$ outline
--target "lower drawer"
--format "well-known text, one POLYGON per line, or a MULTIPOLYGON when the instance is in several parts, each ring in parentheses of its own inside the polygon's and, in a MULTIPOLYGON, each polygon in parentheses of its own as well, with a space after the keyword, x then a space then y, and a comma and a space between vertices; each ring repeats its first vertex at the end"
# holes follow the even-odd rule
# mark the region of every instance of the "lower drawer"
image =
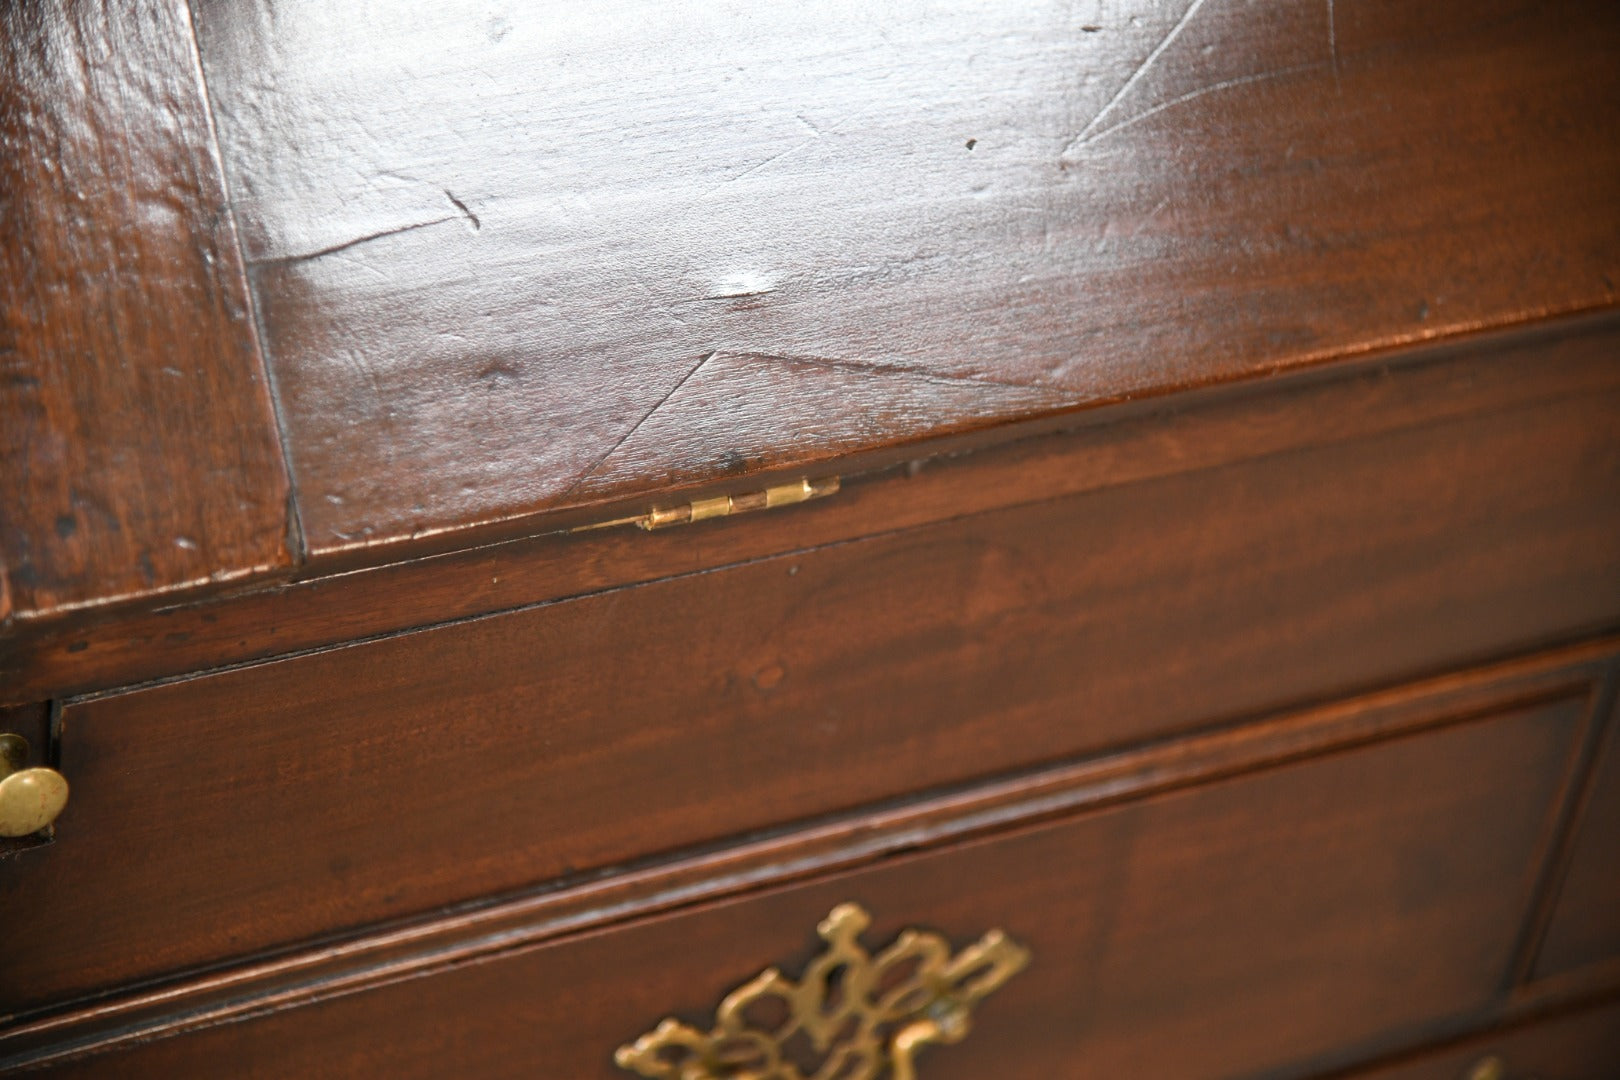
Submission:
MULTIPOLYGON (((1030 963, 979 1004, 965 1040, 921 1052, 926 1080, 1169 1077, 1305 1074, 1352 1051, 1373 1053, 1484 1013, 1504 986, 1582 723, 1586 696, 1504 707, 1494 714, 1064 817, 822 878, 624 923, 292 1008, 57 1065, 61 1076, 424 1077, 622 1078, 614 1050, 671 1016, 706 1031, 723 996, 771 965, 798 979, 823 947, 812 929, 840 904, 855 902, 874 915, 861 940, 875 952, 909 926, 939 931, 960 949, 997 927, 1030 952, 1030 963)), ((861 981, 844 966, 827 997, 856 1009, 861 981)), ((751 1021, 772 1028, 786 1016, 780 1012, 751 1021)))
MULTIPOLYGON (((1605 747, 1597 757, 1571 847, 1569 861, 1559 887, 1557 903, 1532 972, 1537 979, 1574 975, 1591 965, 1620 965, 1620 705, 1609 719, 1605 747)), ((1613 1075, 1620 1076, 1619 1066, 1613 1075)))
POLYGON ((1511 1030, 1498 1032, 1387 1066, 1357 1073, 1341 1080, 1611 1080, 1620 1075, 1620 1001, 1613 1002, 1511 1030))

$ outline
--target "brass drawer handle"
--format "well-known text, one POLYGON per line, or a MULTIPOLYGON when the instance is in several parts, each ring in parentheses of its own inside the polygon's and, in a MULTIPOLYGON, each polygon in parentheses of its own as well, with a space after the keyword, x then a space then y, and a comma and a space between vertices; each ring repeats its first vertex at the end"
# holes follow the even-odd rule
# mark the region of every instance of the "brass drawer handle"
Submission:
POLYGON ((914 1055, 928 1043, 957 1043, 969 1032, 971 1008, 1029 963, 1030 952, 995 929, 953 957, 947 942, 938 934, 908 929, 874 958, 857 940, 871 918, 858 904, 846 903, 835 908, 816 930, 827 946, 796 984, 771 967, 729 994, 717 1008, 715 1028, 707 1034, 671 1018, 615 1053, 617 1065, 651 1080, 869 1080, 886 1075, 895 1080, 915 1080, 914 1055), (791 1045, 806 1044, 821 1061, 807 1067, 791 1045))
POLYGON ((25 837, 41 831, 51 825, 64 807, 68 796, 68 786, 64 777, 54 770, 42 767, 25 768, 29 755, 29 744, 22 736, 11 733, 0 734, 0 837, 11 838, 25 837))
MULTIPOLYGON (((1494 1054, 1488 1054, 1472 1063, 1464 1075, 1463 1080, 1509 1080, 1510 1075, 1508 1065, 1504 1058, 1494 1054)), ((1535 1080, 1534 1076, 1526 1076, 1524 1080, 1535 1080)))

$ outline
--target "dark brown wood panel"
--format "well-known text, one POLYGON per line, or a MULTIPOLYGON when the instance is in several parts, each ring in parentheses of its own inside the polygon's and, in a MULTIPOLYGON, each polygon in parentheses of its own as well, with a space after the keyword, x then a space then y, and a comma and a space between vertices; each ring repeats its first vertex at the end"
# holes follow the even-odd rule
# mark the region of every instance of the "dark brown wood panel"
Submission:
MULTIPOLYGON (((1614 658, 1616 639, 1608 638, 1234 726, 1219 727, 1176 740, 1156 742, 836 816, 789 830, 767 832, 571 882, 285 951, 239 965, 199 970, 181 979, 145 985, 9 1024, 0 1029, 0 1068, 58 1060, 93 1047, 100 1051, 342 995, 572 935, 607 922, 622 922, 755 891, 763 883, 790 884, 1042 820, 1079 813, 1391 738, 1409 736, 1460 720, 1564 701, 1583 712, 1614 658)), ((1558 799, 1565 821, 1571 801, 1566 790, 1558 799)))
MULTIPOLYGON (((847 476, 839 496, 780 513, 750 515, 651 535, 632 529, 537 537, 303 582, 149 613, 124 612, 93 623, 56 626, 0 653, 0 701, 23 701, 96 690, 628 585, 1029 503, 1278 456, 1289 460, 1315 446, 1373 442, 1426 425, 1501 416, 1553 403, 1620 391, 1620 319, 1609 313, 1375 355, 1355 363, 1079 414, 1062 421, 1075 426, 990 447, 968 440, 939 440, 914 451, 935 456, 863 475, 847 476)), ((1600 456, 1556 482, 1572 510, 1602 515, 1620 503, 1614 470, 1602 468, 1600 456)), ((1620 442, 1613 417, 1572 408, 1563 424, 1595 423, 1595 444, 1620 442)), ((1535 484, 1552 475, 1538 454, 1499 463, 1535 484)), ((870 469, 894 462, 893 457, 837 462, 840 469, 870 469)), ((1600 542, 1592 573, 1614 576, 1600 542)), ((1531 565, 1530 572, 1563 575, 1558 566, 1531 565)), ((646 510, 644 504, 618 507, 610 516, 646 510)), ((1524 622, 1524 633, 1546 634, 1549 627, 1524 622)), ((1620 514, 1606 528, 1620 533, 1620 514)), ((1332 473, 1312 473, 1326 486, 1332 473)))
POLYGON ((1620 961, 1620 717, 1611 717, 1604 750, 1596 763, 1590 791, 1577 825, 1569 866, 1532 974, 1538 978, 1568 974, 1593 964, 1620 961))
POLYGON ((1581 0, 1189 2, 1161 5, 795 5, 390 3, 364 9, 307 0, 262 8, 205 0, 197 5, 201 45, 273 369, 282 388, 300 508, 313 552, 330 555, 676 484, 696 483, 1050 412, 1296 366, 1361 350, 1614 303, 1620 258, 1620 7, 1581 0))
POLYGON ((1478 1038, 1446 1049, 1386 1067, 1344 1074, 1342 1080, 1585 1080, 1611 1080, 1620 1075, 1620 1002, 1612 1002, 1478 1038))
POLYGON ((769 964, 797 973, 814 951, 810 930, 836 903, 857 899, 877 916, 868 941, 879 945, 909 924, 937 928, 963 944, 998 926, 1033 949, 1033 964, 979 1008, 972 1034, 960 1045, 928 1051, 923 1063, 930 1078, 1218 1077, 1300 1066, 1357 1045, 1367 1052, 1489 1008, 1507 968, 1583 710, 1555 704, 1521 710, 893 862, 863 871, 598 932, 279 1013, 64 1066, 55 1075, 141 1077, 204 1075, 224 1069, 239 1077, 440 1076, 622 1078, 610 1062, 613 1049, 672 1014, 701 1023, 723 994, 769 964))
POLYGON ((1482 416, 1071 497, 68 705, 61 764, 76 793, 59 822, 60 843, 0 875, 0 903, 28 928, 7 957, 34 1005, 104 984, 530 884, 656 851, 1401 679, 1577 635, 1620 614, 1620 503, 1593 494, 1620 489, 1620 396, 1611 391, 1482 416), (401 828, 401 792, 412 792, 410 827, 401 828))
POLYGON ((27 619, 250 577, 288 564, 288 487, 263 368, 251 326, 245 282, 212 137, 185 3, 134 0, 111 4, 56 0, 0 6, 0 469, 0 618, 27 619))

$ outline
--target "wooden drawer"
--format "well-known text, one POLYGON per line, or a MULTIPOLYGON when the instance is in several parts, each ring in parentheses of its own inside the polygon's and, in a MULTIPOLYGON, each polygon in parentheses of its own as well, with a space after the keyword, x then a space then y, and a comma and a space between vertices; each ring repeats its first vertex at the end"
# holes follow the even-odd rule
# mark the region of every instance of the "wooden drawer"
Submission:
MULTIPOLYGON (((1571 636, 1620 611, 1612 505, 1591 495, 1611 481, 1613 395, 1597 393, 1460 418, 1444 425, 1367 436, 925 525, 797 553, 121 693, 68 701, 62 711, 61 766, 74 788, 54 845, 19 856, 0 877, 0 908, 12 927, 0 1013, 33 1009, 129 982, 625 864, 629 860, 1345 693, 1571 636)), ((807 523, 838 510, 834 499, 789 511, 807 523)))
POLYGON ((1342 1080, 1611 1080, 1620 1075, 1620 1002, 1609 1002, 1599 1006, 1493 1034, 1392 1065, 1360 1072, 1342 1080))
POLYGON ((916 924, 964 942, 1000 925, 1034 950, 1034 964, 987 1003, 970 1043, 928 1055, 939 1075, 1281 1075, 1361 1065, 1620 987, 1612 770, 1591 712, 1619 683, 1620 573, 1620 204, 1619 17, 1584 0, 1225 4, 863 6, 629 4, 605 20, 542 5, 385 2, 354 14, 318 1, 45 0, 0 6, 0 281, 0 725, 73 785, 54 834, 42 774, 5 778, 12 806, 0 851, 0 1072, 23 1066, 117 1075, 606 1075, 612 1049, 672 1011, 699 1022, 726 989, 770 961, 802 969, 816 920, 854 900, 876 912, 873 944, 916 924), (707 518, 782 505, 838 473, 843 498, 722 523, 707 518), (630 526, 686 518, 690 532, 647 536, 630 526))
POLYGON ((960 948, 995 926, 1032 951, 1031 964, 983 1003, 963 1044, 926 1051, 929 1080, 975 1077, 1215 1077, 1278 1069, 1289 1073, 1414 1036, 1486 1008, 1505 982, 1586 706, 1579 693, 1346 748, 1323 756, 1043 821, 833 875, 466 960, 293 1008, 60 1065, 64 1076, 212 1076, 226 1067, 235 1076, 614 1077, 613 1051, 669 1015, 704 1025, 720 997, 771 963, 797 977, 816 950, 810 930, 839 903, 857 901, 876 916, 864 941, 879 947, 908 925, 940 930, 960 948))
POLYGON ((1620 717, 1611 716, 1605 745, 1598 758, 1573 839, 1570 856, 1550 924, 1541 945, 1533 973, 1538 979, 1566 976, 1596 964, 1620 965, 1620 717))

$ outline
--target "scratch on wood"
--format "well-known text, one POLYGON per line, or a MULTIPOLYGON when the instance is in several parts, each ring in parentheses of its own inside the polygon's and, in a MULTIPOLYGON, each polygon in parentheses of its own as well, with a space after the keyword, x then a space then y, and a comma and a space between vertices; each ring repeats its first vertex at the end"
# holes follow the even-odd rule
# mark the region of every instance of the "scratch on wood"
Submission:
POLYGON ((368 234, 323 248, 311 252, 249 261, 247 265, 256 267, 293 264, 317 259, 338 253, 372 241, 438 225, 450 221, 461 220, 461 216, 457 214, 437 218, 429 221, 409 224, 368 234))
POLYGON ((735 279, 731 282, 721 283, 714 291, 702 296, 672 302, 668 308, 671 312, 676 308, 697 304, 746 299, 769 295, 779 290, 773 281, 751 279, 735 279))
POLYGON ((1170 199, 1167 195, 1160 200, 1140 222, 1132 232, 1132 236, 1138 236, 1148 228, 1157 217, 1169 205, 1170 199))
POLYGON ((794 114, 794 119, 811 133, 810 137, 753 165, 705 190, 700 197, 705 197, 769 165, 803 149, 826 137, 842 135, 849 126, 861 120, 881 106, 872 106, 843 117, 825 128, 816 124, 802 114, 794 114))
POLYGON ((738 351, 715 350, 708 353, 601 455, 552 501, 551 505, 561 505, 588 480, 599 473, 606 462, 712 360, 724 352, 726 356, 763 363, 796 364, 882 376, 907 376, 945 384, 986 386, 1058 394, 1059 390, 1040 384, 941 373, 902 366, 818 357, 738 351))
POLYGON ((1335 0, 1326 0, 1328 24, 1328 38, 1333 75, 1336 89, 1338 88, 1340 71, 1336 34, 1335 0))
POLYGON ((389 275, 365 260, 344 255, 340 253, 335 253, 339 259, 364 271, 385 282, 391 280, 389 275))
POLYGON ((816 134, 789 148, 772 155, 711 187, 703 192, 703 198, 758 171, 814 143, 823 136, 818 132, 816 134))
POLYGON ((470 210, 467 205, 460 200, 448 189, 442 189, 447 199, 469 224, 474 232, 481 230, 481 222, 477 215, 470 210))
POLYGON ((701 357, 697 364, 686 373, 621 436, 585 470, 579 474, 554 501, 554 505, 562 503, 586 481, 596 474, 610 457, 615 453, 642 427, 685 385, 711 360, 718 354, 720 350, 713 350, 701 357))
POLYGON ((1166 35, 1135 70, 1126 81, 1074 138, 1064 153, 1087 142, 1091 132, 1146 74, 1204 4, 1205 0, 1192 0, 1181 16, 1166 35))
POLYGON ((395 459, 396 433, 393 409, 389 407, 389 399, 375 368, 359 349, 339 349, 336 354, 364 381, 371 396, 371 409, 377 416, 386 437, 380 440, 386 462, 391 466, 395 459))
POLYGON ((952 374, 906 366, 796 355, 787 355, 736 351, 727 355, 780 363, 795 363, 838 370, 845 370, 876 375, 901 375, 938 382, 996 387, 1037 391, 1049 391, 1053 388, 1039 384, 952 374))
POLYGON ((1129 128, 1158 114, 1212 93, 1245 85, 1278 78, 1323 67, 1320 62, 1290 66, 1249 75, 1236 77, 1205 86, 1178 96, 1094 133, 1082 143, 1076 142, 1072 148, 1077 149, 1084 145, 1091 145, 1111 135, 1129 128))

